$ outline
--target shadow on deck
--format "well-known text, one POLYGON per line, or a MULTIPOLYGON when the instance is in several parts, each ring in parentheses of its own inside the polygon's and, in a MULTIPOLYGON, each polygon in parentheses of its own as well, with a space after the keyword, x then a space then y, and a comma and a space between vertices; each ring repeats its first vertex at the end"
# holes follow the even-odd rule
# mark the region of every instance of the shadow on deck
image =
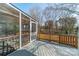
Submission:
POLYGON ((18 50, 8 55, 9 56, 35 56, 35 55, 28 51, 24 49, 20 49, 22 50, 18 50))

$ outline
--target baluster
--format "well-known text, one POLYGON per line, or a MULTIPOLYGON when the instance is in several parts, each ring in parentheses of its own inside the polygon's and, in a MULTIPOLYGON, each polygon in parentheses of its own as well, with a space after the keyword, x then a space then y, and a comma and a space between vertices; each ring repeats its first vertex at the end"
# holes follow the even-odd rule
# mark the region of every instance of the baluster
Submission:
POLYGON ((74 41, 75 43, 74 39, 74 35, 73 38, 72 36, 73 40, 72 43, 73 41, 73 47, 74 45, 74 41))
POLYGON ((14 49, 13 50, 17 49, 15 47, 15 37, 17 36, 14 36, 13 39, 14 42, 13 47, 14 49))
POLYGON ((63 42, 65 45, 65 40, 66 36, 64 34, 64 38, 63 42))
POLYGON ((63 37, 63 43, 64 45, 65 38, 64 34, 63 37))
POLYGON ((67 35, 66 44, 69 45, 69 39, 70 41, 69 37, 71 37, 67 35))
POLYGON ((4 49, 5 45, 4 47, 5 42, 3 41, 2 41, 2 55, 4 55, 4 49))
POLYGON ((8 49, 9 51, 8 46, 8 42, 6 48, 7 48, 6 55, 9 53, 8 49))
POLYGON ((70 40, 71 36, 68 36, 68 40, 66 41, 69 43, 66 43, 70 45, 71 43, 71 38, 70 40))

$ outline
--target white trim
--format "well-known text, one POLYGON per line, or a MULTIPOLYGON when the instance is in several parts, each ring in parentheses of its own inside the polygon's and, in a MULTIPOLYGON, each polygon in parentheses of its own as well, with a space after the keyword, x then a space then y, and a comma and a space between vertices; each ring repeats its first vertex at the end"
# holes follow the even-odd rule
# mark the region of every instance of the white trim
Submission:
POLYGON ((19 24, 20 36, 20 43, 19 41, 20 45, 20 49, 22 46, 22 38, 21 33, 22 35, 21 31, 22 31, 21 27, 22 29, 21 17, 21 11, 19 14, 19 24))
MULTIPOLYGON (((11 15, 9 16, 20 17, 17 15, 15 15, 11 13, 0 9, 0 13, 3 13, 11 15)), ((19 12, 18 11, 18 13, 19 13, 19 12)))
POLYGON ((35 18, 30 17, 31 21, 36 22, 38 22, 38 20, 33 19, 35 18))
POLYGON ((31 26, 32 28, 31 23, 31 17, 30 20, 30 43, 31 41, 31 26))
POLYGON ((32 18, 33 21, 34 19, 21 11, 17 8, 13 6, 9 3, 5 3, 8 5, 13 8, 17 11, 22 13, 24 15, 29 18, 32 18))
POLYGON ((20 12, 20 10, 19 10, 10 4, 11 3, 5 3, 8 5, 13 8, 17 11, 20 12))
POLYGON ((33 21, 32 22, 32 18, 30 18, 30 42, 32 42, 36 40, 37 39, 33 40, 32 39, 31 37, 33 33, 34 34, 37 36, 37 22, 33 21), (32 23, 36 24, 36 32, 32 33, 32 23))
POLYGON ((36 22, 36 36, 38 33, 38 22, 36 22))

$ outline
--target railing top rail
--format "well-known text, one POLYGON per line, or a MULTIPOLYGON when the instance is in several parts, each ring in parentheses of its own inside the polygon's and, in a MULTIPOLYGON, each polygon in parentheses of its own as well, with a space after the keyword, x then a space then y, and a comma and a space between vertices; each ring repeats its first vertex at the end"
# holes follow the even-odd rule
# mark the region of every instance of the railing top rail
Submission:
MULTIPOLYGON (((0 38, 0 40, 4 40, 5 39, 6 40, 11 38, 15 38, 19 36, 20 35, 8 35, 10 36, 0 38)), ((25 35, 27 34, 23 34, 21 35, 25 35)))
POLYGON ((63 34, 58 35, 61 36, 72 36, 77 37, 77 35, 73 35, 63 34))

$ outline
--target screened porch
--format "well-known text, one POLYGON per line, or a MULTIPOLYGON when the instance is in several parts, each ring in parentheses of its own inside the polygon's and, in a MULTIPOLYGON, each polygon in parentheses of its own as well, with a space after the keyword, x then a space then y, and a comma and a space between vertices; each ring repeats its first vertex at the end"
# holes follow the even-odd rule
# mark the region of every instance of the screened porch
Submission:
POLYGON ((0 3, 0 55, 6 55, 14 51, 16 51, 16 50, 21 48, 31 42, 35 40, 36 40, 37 29, 36 28, 37 26, 36 25, 37 23, 38 22, 33 19, 31 19, 33 18, 29 16, 20 10, 16 8, 10 4, 8 4, 0 3))

